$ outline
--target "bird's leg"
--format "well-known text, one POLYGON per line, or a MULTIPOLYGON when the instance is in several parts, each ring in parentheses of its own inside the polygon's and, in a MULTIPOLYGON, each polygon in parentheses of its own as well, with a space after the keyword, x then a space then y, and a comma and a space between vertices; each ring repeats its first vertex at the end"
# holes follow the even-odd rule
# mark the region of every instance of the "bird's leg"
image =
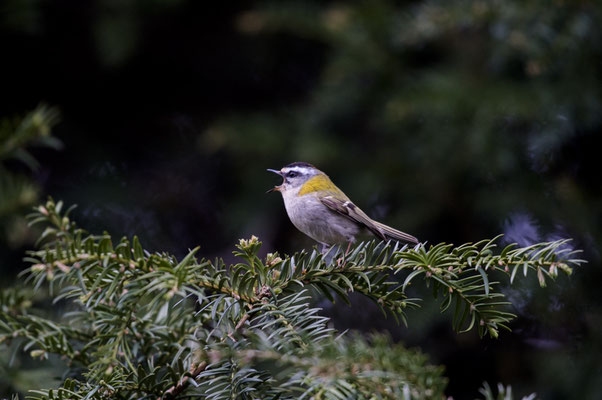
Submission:
POLYGON ((351 247, 352 242, 350 240, 348 243, 347 249, 345 253, 345 255, 346 257, 349 252, 351 247))
POLYGON ((346 262, 346 258, 350 250, 352 242, 350 241, 349 240, 347 248, 343 256, 338 259, 337 258, 337 263, 338 267, 342 269, 345 266, 346 262))

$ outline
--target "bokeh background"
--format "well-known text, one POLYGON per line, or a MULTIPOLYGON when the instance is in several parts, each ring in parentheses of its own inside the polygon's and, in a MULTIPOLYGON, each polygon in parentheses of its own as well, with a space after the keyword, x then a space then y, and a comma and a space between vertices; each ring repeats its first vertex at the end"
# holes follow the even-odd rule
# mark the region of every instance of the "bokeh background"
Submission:
MULTIPOLYGON (((28 148, 40 165, 36 169, 13 157, 0 157, 0 175, 15 174, 30 180, 28 195, 0 208, 0 286, 12 286, 34 237, 19 217, 46 195, 78 205, 73 217, 89 231, 131 236, 137 233, 147 249, 182 254, 198 244, 204 256, 229 258, 236 239, 256 234, 264 243, 263 251, 294 252, 314 245, 290 224, 279 196, 264 193, 279 180, 264 170, 296 161, 309 161, 323 170, 370 215, 429 242, 471 242, 505 233, 505 241, 524 244, 570 236, 589 263, 552 286, 540 290, 534 277, 504 289, 520 318, 498 340, 480 339, 473 333, 453 334, 448 315, 440 315, 435 302, 426 301, 423 309, 409 313, 409 327, 397 326, 359 298, 352 306, 321 304, 338 329, 387 330, 396 339, 427 352, 433 363, 445 365, 450 382, 447 393, 457 399, 473 399, 482 381, 511 383, 517 393, 537 392, 544 399, 602 399, 602 277, 599 247, 602 237, 602 191, 599 136, 602 132, 602 7, 598 1, 502 1, 496 0, 400 1, 384 0, 349 2, 291 1, 204 2, 191 0, 4 0, 0 6, 0 111, 4 143, 14 121, 43 102, 60 110, 61 118, 51 132, 63 144, 28 148)), ((0 395, 44 385, 62 372, 54 366, 37 364, 0 354, 0 395)))

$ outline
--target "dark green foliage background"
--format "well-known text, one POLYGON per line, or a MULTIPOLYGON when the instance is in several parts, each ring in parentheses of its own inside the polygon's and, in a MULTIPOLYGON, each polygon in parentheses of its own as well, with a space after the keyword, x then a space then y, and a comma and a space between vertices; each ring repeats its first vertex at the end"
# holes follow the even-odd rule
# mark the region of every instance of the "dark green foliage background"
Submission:
MULTIPOLYGON (((483 380, 512 384, 522 393, 536 391, 545 399, 602 397, 602 310, 599 244, 602 238, 602 198, 598 160, 602 114, 601 58, 602 54, 602 9, 596 2, 440 1, 407 2, 369 1, 348 4, 325 2, 224 2, 210 6, 199 1, 41 1, 9 0, 0 7, 0 44, 2 59, 0 117, 12 117, 32 109, 42 100, 61 109, 62 123, 52 131, 64 144, 63 151, 33 150, 42 167, 32 175, 43 193, 80 205, 76 213, 81 225, 92 231, 139 236, 147 248, 181 254, 200 244, 202 255, 230 258, 233 242, 256 233, 264 242, 263 251, 292 251, 313 245, 290 225, 279 197, 263 194, 278 180, 264 171, 294 161, 309 161, 327 172, 348 195, 371 215, 432 243, 474 241, 506 231, 512 239, 526 242, 566 236, 575 238, 590 263, 545 290, 534 290, 538 282, 515 287, 508 294, 521 318, 498 340, 480 340, 473 334, 455 335, 434 305, 409 314, 409 329, 383 319, 376 309, 358 299, 352 310, 343 305, 327 308, 338 329, 389 330, 394 338, 422 348, 435 362, 447 365, 448 393, 458 399, 473 396, 483 380)), ((3 242, 0 246, 1 276, 14 276, 23 266, 20 260, 29 243, 15 248, 3 242)), ((28 173, 17 161, 6 168, 28 173)))

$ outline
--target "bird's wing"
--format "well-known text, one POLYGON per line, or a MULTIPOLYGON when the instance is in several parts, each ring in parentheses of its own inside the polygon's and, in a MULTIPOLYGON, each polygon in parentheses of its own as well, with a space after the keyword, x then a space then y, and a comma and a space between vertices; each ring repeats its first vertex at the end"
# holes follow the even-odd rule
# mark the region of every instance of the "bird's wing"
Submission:
POLYGON ((382 239, 386 239, 385 235, 364 212, 347 199, 343 199, 332 196, 326 196, 320 199, 322 203, 332 210, 369 229, 374 234, 382 239))
POLYGON ((332 210, 367 228, 369 230, 376 236, 384 240, 391 239, 404 241, 417 244, 419 242, 415 237, 373 220, 369 217, 358 207, 354 205, 351 201, 346 198, 338 198, 334 196, 326 196, 320 199, 323 204, 332 210))

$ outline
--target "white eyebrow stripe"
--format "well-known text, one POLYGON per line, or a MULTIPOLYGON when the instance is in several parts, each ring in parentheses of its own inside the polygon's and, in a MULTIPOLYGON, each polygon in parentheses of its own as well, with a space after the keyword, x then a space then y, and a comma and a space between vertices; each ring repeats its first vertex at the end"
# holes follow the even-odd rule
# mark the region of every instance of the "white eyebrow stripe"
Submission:
POLYGON ((282 172, 287 173, 291 171, 300 172, 298 173, 305 174, 309 174, 311 171, 311 169, 304 167, 294 166, 296 167, 287 167, 282 169, 282 172))

